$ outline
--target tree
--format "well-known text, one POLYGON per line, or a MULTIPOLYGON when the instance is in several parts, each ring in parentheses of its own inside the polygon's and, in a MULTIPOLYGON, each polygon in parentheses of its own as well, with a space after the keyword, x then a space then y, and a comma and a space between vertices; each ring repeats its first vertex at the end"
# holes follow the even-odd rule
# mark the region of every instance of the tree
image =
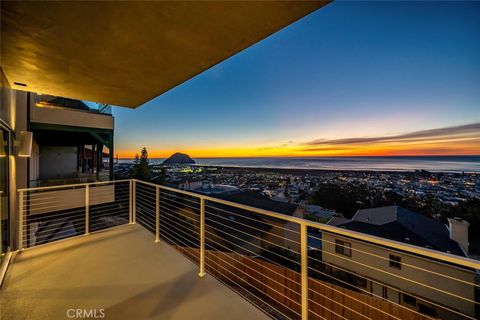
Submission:
POLYGON ((151 179, 152 175, 151 169, 149 166, 148 152, 146 148, 145 147, 141 149, 141 154, 139 157, 138 152, 135 156, 134 165, 132 169, 132 175, 131 173, 132 178, 134 178, 140 180, 148 181, 151 179))
POLYGON ((320 185, 317 191, 313 194, 309 200, 309 204, 319 205, 327 209, 335 210, 342 213, 347 218, 351 218, 356 212, 356 211, 365 207, 363 203, 368 195, 361 187, 348 186, 342 187, 332 183, 329 183, 320 185))
POLYGON ((157 178, 157 183, 162 184, 164 183, 167 176, 167 172, 165 167, 162 167, 160 173, 157 178))

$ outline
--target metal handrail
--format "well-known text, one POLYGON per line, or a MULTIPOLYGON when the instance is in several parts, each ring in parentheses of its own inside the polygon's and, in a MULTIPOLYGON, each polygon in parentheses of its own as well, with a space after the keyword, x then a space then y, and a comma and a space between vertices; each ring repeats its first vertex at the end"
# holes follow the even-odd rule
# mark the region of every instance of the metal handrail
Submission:
POLYGON ((92 186, 130 181, 147 185, 157 188, 194 197, 204 201, 209 201, 252 212, 257 214, 290 222, 303 226, 317 229, 321 231, 332 233, 354 239, 398 250, 418 256, 419 255, 426 258, 439 260, 439 262, 445 262, 472 269, 480 269, 480 262, 476 260, 451 254, 400 242, 345 229, 295 217, 290 216, 267 210, 237 203, 196 193, 136 179, 123 179, 118 180, 95 182, 71 184, 55 186, 38 187, 18 189, 18 192, 49 190, 73 187, 83 187, 92 186))
MULTIPOLYGON (((216 208, 215 204, 223 205, 229 208, 234 208, 249 212, 257 216, 290 223, 294 225, 295 232, 299 237, 298 241, 292 240, 300 245, 298 250, 299 260, 295 262, 299 268, 299 298, 299 307, 298 312, 303 320, 308 319, 308 313, 313 311, 309 309, 309 259, 317 260, 309 256, 308 237, 308 228, 313 228, 321 232, 360 241, 370 245, 390 248, 423 260, 434 261, 439 264, 469 272, 480 270, 480 262, 472 259, 382 238, 291 216, 188 191, 178 189, 135 179, 117 180, 81 183, 65 185, 38 187, 19 189, 19 207, 20 211, 19 222, 20 233, 19 246, 21 251, 26 240, 23 234, 24 222, 24 211, 31 207, 48 209, 50 204, 45 198, 34 204, 24 202, 25 194, 41 194, 44 190, 48 196, 49 191, 62 190, 79 190, 85 193, 82 193, 84 206, 81 210, 77 210, 77 222, 84 221, 85 225, 81 232, 85 235, 95 231, 95 224, 90 225, 91 212, 90 201, 96 186, 113 185, 120 183, 128 183, 128 189, 124 190, 122 197, 124 202, 128 201, 129 223, 133 224, 137 222, 137 208, 141 205, 150 203, 152 216, 142 216, 139 211, 138 222, 142 224, 148 223, 155 234, 155 242, 159 242, 164 235, 160 235, 160 215, 163 209, 164 218, 168 208, 161 206, 163 202, 160 191, 167 191, 163 194, 173 193, 177 195, 178 199, 172 201, 183 207, 181 195, 193 198, 189 201, 198 201, 199 207, 191 208, 197 212, 196 217, 198 224, 196 235, 198 242, 198 260, 199 270, 198 274, 201 278, 208 272, 206 268, 212 263, 206 251, 210 245, 206 240, 206 236, 212 232, 206 228, 206 221, 212 220, 205 215, 211 214, 206 207, 216 208), (151 190, 144 186, 151 186, 151 190), (78 218, 83 214, 84 218, 78 218)), ((442 292, 446 289, 438 289, 429 285, 418 283, 424 287, 442 292)), ((170 228, 175 227, 169 223, 176 223, 168 219, 162 222, 170 228)), ((226 210, 218 208, 219 210, 238 215, 233 209, 226 210)), ((469 302, 476 302, 455 294, 450 294, 469 302)), ((452 311, 449 307, 440 306, 445 310, 452 311)), ((233 226, 224 225, 225 227, 236 230, 233 226)), ((241 222, 236 222, 237 224, 247 226, 241 222)), ((222 226, 224 222, 216 222, 222 226)), ((99 214, 98 207, 95 212, 99 214)), ((246 234, 245 231, 237 231, 246 234)), ((261 239, 252 235, 255 239, 261 239)), ((288 305, 282 305, 288 309, 288 305)), ((250 245, 257 246, 251 242, 250 245)), ((281 256, 271 251, 275 255, 281 256)))
POLYGON ((282 214, 221 199, 216 198, 183 190, 134 179, 138 182, 162 189, 179 193, 229 206, 267 216, 295 223, 301 225, 318 229, 322 231, 338 234, 351 238, 391 248, 426 257, 430 259, 437 259, 446 262, 469 268, 480 269, 480 262, 476 260, 430 249, 416 246, 392 240, 388 240, 378 237, 362 233, 303 219, 282 214))
MULTIPOLYGON (((301 307, 302 319, 308 319, 308 313, 313 311, 309 309, 309 302, 310 298, 308 297, 310 289, 308 283, 309 279, 308 274, 312 268, 308 266, 308 262, 311 257, 308 257, 308 246, 307 242, 308 238, 307 230, 307 226, 312 226, 316 227, 319 225, 317 223, 304 220, 280 214, 269 212, 270 214, 268 216, 272 217, 278 220, 289 221, 295 220, 300 227, 302 231, 297 232, 301 237, 301 251, 300 255, 301 259, 299 264, 301 268, 300 274, 301 278, 300 291, 302 292, 297 293, 301 298, 301 304, 299 304, 301 307)), ((221 199, 213 198, 209 196, 198 194, 182 190, 178 190, 176 189, 138 180, 136 182, 139 187, 142 184, 149 185, 153 187, 157 190, 164 190, 180 194, 199 199, 203 202, 206 200, 210 201, 214 203, 220 203, 229 206, 249 211, 255 213, 261 214, 264 210, 260 209, 229 202, 221 199)), ((201 243, 199 246, 199 261, 200 270, 204 264, 208 262, 204 261, 202 262, 202 257, 206 254, 201 252, 204 246, 211 246, 207 243, 203 244, 201 243)), ((441 304, 430 302, 434 305, 439 307, 448 312, 451 312, 463 315, 463 314, 456 310, 441 304)), ((182 245, 188 247, 188 239, 186 239, 182 236, 183 232, 182 230, 177 230, 176 233, 177 236, 187 241, 187 245, 181 240, 175 240, 174 243, 178 241, 182 245)), ((205 233, 211 234, 211 232, 207 230, 203 230, 196 234, 198 240, 205 233)), ((209 218, 202 217, 202 208, 195 208, 193 209, 200 210, 201 218, 199 219, 200 223, 205 219, 210 220, 209 218)), ((164 227, 171 229, 175 227, 166 221, 164 221, 164 227)), ((218 236, 223 240, 233 245, 237 246, 237 244, 232 243, 221 236, 218 236)), ((458 297, 468 302, 473 302, 472 300, 464 299, 457 295, 452 294, 452 296, 458 297)), ((437 289, 431 286, 426 286, 422 283, 414 282, 431 289, 437 289)), ((203 259, 207 259, 209 264, 213 263, 206 255, 203 259)), ((260 248, 259 246, 250 242, 248 245, 253 246, 260 248)), ((229 236, 237 239, 242 240, 230 233, 229 236)), ((415 310, 411 311, 419 315, 423 315, 415 310)), ((402 308, 409 309, 407 307, 397 304, 402 308)), ((224 271, 230 274, 230 270, 226 269, 224 271)), ((138 188, 139 189, 135 191, 139 193, 142 188, 138 188)), ((232 276, 237 277, 239 276, 232 273, 232 276)), ((283 307, 289 309, 288 306, 283 305, 283 307)), ((211 224, 210 229, 215 229, 211 224)), ((405 295, 405 291, 397 291, 401 292, 405 295)), ((473 319, 472 317, 467 316, 465 317, 473 319)), ((333 311, 327 308, 326 308, 328 311, 333 311)), ((222 260, 219 256, 218 260, 222 260)), ((232 267, 236 266, 228 264, 232 267)), ((181 206, 183 204, 177 203, 181 206)), ((383 299, 382 296, 378 298, 383 299)), ((244 233, 239 230, 238 232, 244 233)), ((182 210, 179 207, 178 210, 182 210)), ((344 231, 342 228, 340 231, 344 231)), ((211 249, 215 249, 212 246, 211 249)), ((450 264, 449 267, 453 267, 450 264)), ((273 290, 271 287, 269 290, 273 290)), ((335 227, 332 229, 336 229, 335 227)), ((255 238, 257 237, 251 236, 255 238)), ((268 251, 267 249, 264 250, 268 251)), ((223 262, 227 263, 226 261, 223 262)), ((278 303, 282 304, 281 302, 278 303)))
MULTIPOLYGON (((75 213, 75 222, 83 221, 85 230, 83 235, 88 235, 90 232, 90 213, 91 187, 106 185, 114 185, 126 182, 131 183, 131 179, 124 179, 122 180, 118 180, 91 182, 52 186, 17 189, 19 196, 19 213, 18 226, 19 230, 18 245, 18 250, 24 250, 25 238, 24 232, 26 225, 24 222, 26 215, 24 214, 30 210, 50 210, 50 212, 54 212, 56 210, 69 210, 68 214, 72 217, 71 213, 75 213), (32 193, 37 194, 41 194, 42 191, 50 192, 51 191, 55 192, 57 190, 61 191, 68 190, 77 190, 83 193, 83 200, 77 204, 82 204, 82 209, 75 209, 74 207, 57 207, 57 205, 67 202, 68 204, 68 199, 63 198, 56 201, 49 201, 57 197, 50 197, 48 202, 43 201, 32 204, 25 204, 24 201, 26 200, 25 196, 32 193), (83 218, 77 218, 82 215, 83 215, 83 218)), ((108 198, 100 196, 102 197, 96 197, 96 200, 108 200, 108 198)), ((106 212, 104 209, 100 210, 96 209, 95 214, 106 212)), ((124 201, 127 197, 123 196, 122 200, 124 201)), ((46 215, 51 219, 53 215, 46 215)), ((130 194, 128 200, 131 204, 130 194)), ((131 190, 129 186, 129 194, 131 190)))
MULTIPOLYGON (((216 208, 214 204, 224 205, 229 208, 234 208, 249 212, 257 216, 294 224, 295 233, 299 236, 298 241, 287 239, 299 244, 299 261, 295 262, 299 267, 299 291, 295 292, 300 298, 297 304, 301 307, 298 312, 303 320, 308 319, 308 313, 313 311, 309 309, 309 278, 309 259, 317 260, 309 256, 308 237, 308 228, 313 228, 321 232, 360 241, 369 245, 385 247, 400 251, 407 255, 413 255, 417 258, 432 261, 441 265, 468 271, 480 270, 480 262, 472 259, 382 238, 291 216, 188 191, 165 186, 135 179, 124 179, 118 180, 80 183, 65 185, 38 187, 18 189, 20 214, 19 221, 20 235, 23 236, 24 221, 23 210, 32 207, 45 206, 47 197, 34 204, 24 204, 24 195, 30 193, 41 195, 41 191, 68 190, 84 190, 84 207, 78 211, 77 217, 83 214, 84 218, 79 218, 75 221, 85 221, 84 236, 96 230, 90 230, 90 203, 92 192, 96 186, 109 185, 120 183, 128 183, 128 187, 124 191, 122 197, 124 202, 128 201, 129 223, 133 224, 137 222, 137 208, 144 203, 151 201, 151 208, 152 216, 142 216, 139 210, 138 222, 143 224, 148 223, 155 233, 155 242, 159 242, 161 238, 167 235, 160 235, 160 217, 161 213, 168 216, 168 208, 162 206, 163 201, 160 192, 176 194, 178 199, 172 201, 183 207, 182 195, 190 197, 192 202, 198 202, 199 207, 192 208, 196 213, 197 228, 199 277, 203 277, 208 272, 206 268, 211 262, 207 250, 210 245, 205 239, 212 232, 206 228, 206 221, 211 219, 205 216, 210 213, 206 207, 216 208), (152 187, 151 191, 146 186, 152 187)), ((164 223, 171 228, 178 225, 167 218, 164 223)), ((20 250, 26 238, 22 237, 19 241, 20 250)), ((234 214, 241 215, 230 211, 218 208, 219 210, 234 214)), ((233 230, 236 227, 224 226, 233 230)), ((235 222, 241 225, 247 226, 241 222, 235 222)), ((422 285, 429 288, 436 289, 427 285, 422 285)), ((448 307, 441 307, 451 311, 448 307)), ((216 223, 223 225, 222 221, 216 223)))
MULTIPOLYGON (((308 228, 314 228, 322 232, 352 239, 355 239, 373 246, 378 246, 390 248, 426 261, 435 261, 437 264, 459 269, 473 272, 475 271, 470 269, 480 269, 480 262, 475 260, 438 251, 433 250, 365 234, 294 217, 229 201, 187 191, 159 185, 158 184, 136 180, 137 185, 145 184, 156 188, 156 190, 163 190, 185 195, 200 200, 204 205, 206 201, 218 204, 247 211, 256 214, 287 222, 292 222, 300 227, 300 232, 296 232, 300 235, 300 275, 301 283, 300 287, 301 305, 301 312, 303 320, 308 318, 308 313, 313 311, 309 309, 309 278, 308 273, 310 268, 308 265, 309 258, 308 253, 308 228)), ((204 275, 205 253, 205 244, 202 240, 204 231, 200 230, 200 241, 201 239, 199 257, 200 275, 204 275)), ((465 316, 466 318, 473 319, 473 318, 447 306, 431 301, 433 305, 440 307, 444 310, 465 316)), ((200 209, 200 223, 205 222, 205 209, 203 205, 200 209)), ((450 295, 460 299, 477 304, 478 302, 471 300, 455 294, 450 295)), ((447 292, 432 286, 419 283, 419 284, 430 289, 446 293, 447 292)), ((417 311, 413 311, 418 314, 423 315, 417 311)), ((418 283, 413 280, 412 283, 418 283)))
POLYGON ((17 189, 18 192, 35 191, 66 188, 73 187, 85 187, 88 185, 94 185, 107 184, 125 182, 130 181, 135 179, 122 179, 120 180, 100 181, 83 183, 69 184, 59 185, 53 186, 37 187, 27 188, 17 189))

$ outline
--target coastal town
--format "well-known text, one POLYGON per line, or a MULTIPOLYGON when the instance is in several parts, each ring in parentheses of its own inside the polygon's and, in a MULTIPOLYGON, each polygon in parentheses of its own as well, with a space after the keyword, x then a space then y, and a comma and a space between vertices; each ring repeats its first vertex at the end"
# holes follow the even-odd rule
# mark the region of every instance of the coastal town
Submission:
MULTIPOLYGON (((474 231, 479 228, 478 211, 480 200, 480 174, 467 172, 430 172, 425 170, 403 171, 365 171, 259 168, 195 164, 187 155, 178 154, 162 162, 151 164, 143 159, 148 166, 151 181, 181 190, 202 194, 255 208, 309 220, 389 240, 469 258, 478 259, 480 242, 474 231)), ((332 275, 346 283, 355 283, 374 292, 382 292, 393 286, 397 289, 389 289, 388 298, 395 300, 403 299, 402 282, 380 279, 377 273, 367 270, 351 273, 355 268, 350 262, 324 254, 331 242, 335 244, 334 252, 351 258, 353 247, 358 248, 361 244, 332 236, 320 230, 311 228, 308 232, 308 244, 311 255, 318 255, 316 268, 322 271, 313 276, 323 280, 325 275, 332 275)), ((253 247, 254 253, 279 265, 296 270, 296 265, 281 257, 286 254, 285 245, 276 238, 269 238, 268 233, 246 227, 246 223, 252 219, 252 212, 247 210, 233 211, 231 207, 209 204, 206 212, 209 223, 219 212, 225 215, 220 224, 211 225, 211 232, 219 233, 234 242, 238 240, 237 236, 265 239, 268 244, 268 250, 253 247)), ((425 314, 457 319, 449 310, 430 303, 430 293, 410 297, 418 301, 418 310, 425 314)), ((132 162, 126 161, 115 166, 116 179, 134 177, 139 170, 141 159, 132 162)), ((363 249, 372 254, 390 257, 390 268, 401 268, 403 260, 409 258, 402 255, 392 255, 392 250, 367 246, 363 249)), ((191 208, 191 200, 179 198, 177 193, 170 201, 174 205, 164 209, 168 215, 176 214, 176 209, 184 213, 191 208)), ((295 261, 298 257, 294 255, 290 257, 295 261)), ((382 267, 382 261, 378 261, 378 267, 382 267)), ((428 267, 436 270, 436 264, 428 267)), ((261 224, 264 219, 254 220, 261 224)), ((191 231, 181 229, 187 234, 191 231)))
MULTIPOLYGON (((404 172, 346 171, 298 170, 225 167, 188 165, 166 166, 165 184, 180 188, 207 194, 213 194, 227 192, 234 190, 244 191, 249 190, 259 191, 271 199, 292 203, 306 203, 311 195, 317 191, 321 185, 334 184, 342 188, 357 187, 361 186, 376 194, 393 193, 405 199, 414 199, 420 203, 425 203, 433 197, 443 204, 455 206, 472 199, 480 198, 480 173, 433 173, 424 171, 404 172)), ((133 164, 129 163, 124 163, 115 165, 115 173, 122 178, 128 176, 133 164)), ((152 165, 153 179, 162 171, 163 165, 152 165)))
MULTIPOLYGON (((367 207, 372 198, 383 199, 385 204, 409 203, 419 211, 437 218, 441 218, 441 211, 448 216, 448 210, 459 206, 475 199, 480 199, 480 173, 463 173, 429 172, 424 170, 406 171, 342 171, 322 170, 249 168, 243 167, 204 166, 193 164, 173 164, 166 165, 158 164, 150 165, 153 182, 162 179, 162 183, 178 188, 211 195, 244 191, 256 191, 273 200, 303 205, 315 203, 314 195, 325 188, 325 186, 334 187, 346 194, 352 194, 361 189, 365 194, 365 199, 360 198, 355 200, 353 211, 346 209, 344 213, 338 208, 325 206, 324 210, 316 209, 320 218, 337 214, 350 216, 358 209, 367 207)), ((115 174, 117 178, 124 178, 129 177, 134 163, 128 162, 115 165, 115 174)))

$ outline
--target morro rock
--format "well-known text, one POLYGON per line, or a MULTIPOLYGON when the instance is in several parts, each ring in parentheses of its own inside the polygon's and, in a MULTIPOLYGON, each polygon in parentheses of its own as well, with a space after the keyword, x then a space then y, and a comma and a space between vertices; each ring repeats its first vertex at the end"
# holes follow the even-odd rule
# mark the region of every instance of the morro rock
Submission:
POLYGON ((169 159, 164 160, 162 164, 166 165, 185 164, 195 164, 195 161, 188 156, 187 154, 179 153, 178 152, 167 158, 169 159))

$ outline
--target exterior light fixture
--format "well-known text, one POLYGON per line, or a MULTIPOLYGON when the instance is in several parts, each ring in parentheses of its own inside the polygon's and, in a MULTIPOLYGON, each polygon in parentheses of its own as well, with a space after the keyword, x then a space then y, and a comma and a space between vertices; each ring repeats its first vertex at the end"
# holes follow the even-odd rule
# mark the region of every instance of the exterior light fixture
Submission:
POLYGON ((6 143, 4 134, 2 130, 0 130, 0 158, 2 157, 6 157, 6 151, 7 143, 6 143))
POLYGON ((31 156, 32 148, 33 134, 32 132, 24 131, 20 131, 20 135, 19 138, 21 138, 17 141, 18 145, 17 150, 17 155, 20 157, 29 157, 31 156))

